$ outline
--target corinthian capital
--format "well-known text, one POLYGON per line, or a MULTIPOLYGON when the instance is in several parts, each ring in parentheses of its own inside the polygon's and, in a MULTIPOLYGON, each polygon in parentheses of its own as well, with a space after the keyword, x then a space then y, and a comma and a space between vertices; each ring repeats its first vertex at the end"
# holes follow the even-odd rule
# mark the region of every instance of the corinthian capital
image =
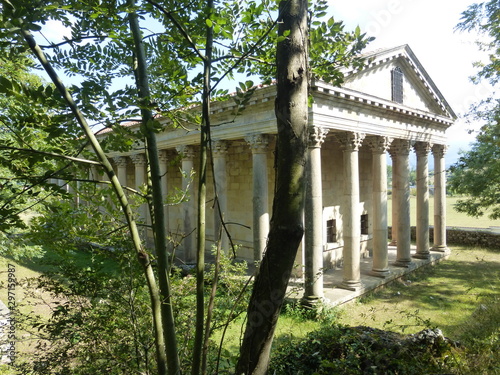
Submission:
POLYGON ((387 152, 390 146, 393 141, 393 138, 385 136, 368 136, 365 141, 369 146, 373 152, 378 153, 383 153, 387 152))
POLYGON ((392 143, 389 151, 391 155, 391 156, 402 155, 409 155, 410 151, 411 144, 409 140, 399 139, 395 139, 392 143))
POLYGON ((432 147, 432 146, 429 142, 417 141, 413 146, 413 148, 417 156, 427 156, 429 153, 432 147))
POLYGON ((441 144, 434 144, 432 147, 432 152, 434 157, 444 157, 445 154, 448 148, 448 146, 441 144))
POLYGON ((260 153, 267 152, 268 144, 269 146, 269 136, 265 134, 254 134, 246 137, 245 136, 245 141, 247 142, 250 147, 252 151, 252 153, 260 153))
POLYGON ((346 132, 342 133, 335 133, 335 137, 340 144, 343 150, 352 151, 359 151, 359 147, 360 148, 365 137, 365 133, 355 132, 346 132))
POLYGON ((309 147, 314 148, 320 148, 323 143, 327 134, 328 134, 329 130, 321 127, 313 126, 309 128, 309 141, 308 143, 309 147))

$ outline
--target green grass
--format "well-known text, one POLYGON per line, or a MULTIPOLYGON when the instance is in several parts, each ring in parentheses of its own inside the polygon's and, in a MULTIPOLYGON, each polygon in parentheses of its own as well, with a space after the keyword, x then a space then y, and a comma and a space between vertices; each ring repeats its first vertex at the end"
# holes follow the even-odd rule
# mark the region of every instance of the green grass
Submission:
POLYGON ((427 324, 438 327, 448 336, 458 338, 463 332, 464 324, 468 323, 484 302, 500 295, 500 253, 488 250, 454 247, 449 259, 438 264, 410 274, 386 287, 342 308, 340 322, 349 325, 368 325, 376 328, 391 329, 408 332, 414 332, 423 328, 427 324))
MULTIPOLYGON (((453 207, 460 198, 458 197, 447 197, 446 202, 446 221, 448 227, 463 227, 484 228, 488 228, 491 226, 500 226, 500 220, 492 220, 485 216, 477 218, 467 216, 466 214, 457 212, 453 207)), ((416 226, 416 196, 410 196, 410 204, 411 226, 416 226)), ((429 211, 430 225, 434 225, 434 200, 432 196, 429 201, 429 211)), ((392 199, 388 198, 388 222, 390 227, 392 224, 392 218, 390 213, 392 206, 392 199)))

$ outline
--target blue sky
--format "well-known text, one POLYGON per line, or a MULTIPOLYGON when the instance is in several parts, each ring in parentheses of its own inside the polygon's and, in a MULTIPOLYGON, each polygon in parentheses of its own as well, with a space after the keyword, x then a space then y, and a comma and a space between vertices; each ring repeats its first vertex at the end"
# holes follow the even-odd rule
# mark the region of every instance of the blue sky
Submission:
MULTIPOLYGON (((451 106, 460 117, 464 115, 471 104, 492 93, 491 88, 486 84, 477 86, 471 83, 469 79, 476 71, 472 64, 482 58, 474 42, 478 35, 454 31, 463 11, 477 1, 463 0, 330 0, 330 10, 337 19, 344 21, 349 28, 360 26, 363 31, 377 38, 369 46, 366 50, 381 48, 393 47, 404 44, 408 44, 451 106)), ((467 149, 469 144, 475 138, 466 132, 472 126, 460 118, 448 132, 450 149, 447 154, 447 166, 455 160, 459 149, 467 149)), ((472 124, 476 127, 480 124, 472 124)))

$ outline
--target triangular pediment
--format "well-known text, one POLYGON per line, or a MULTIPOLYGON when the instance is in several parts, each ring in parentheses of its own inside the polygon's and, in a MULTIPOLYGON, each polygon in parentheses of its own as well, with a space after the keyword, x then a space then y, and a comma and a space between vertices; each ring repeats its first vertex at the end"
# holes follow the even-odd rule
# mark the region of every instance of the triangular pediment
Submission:
POLYGON ((363 55, 366 59, 366 65, 362 70, 347 72, 345 82, 342 86, 347 89, 356 91, 389 101, 394 100, 393 93, 392 71, 397 68, 401 70, 403 78, 402 82, 403 96, 401 104, 407 107, 454 119, 457 117, 447 102, 409 47, 406 45, 395 48, 379 50, 363 55))

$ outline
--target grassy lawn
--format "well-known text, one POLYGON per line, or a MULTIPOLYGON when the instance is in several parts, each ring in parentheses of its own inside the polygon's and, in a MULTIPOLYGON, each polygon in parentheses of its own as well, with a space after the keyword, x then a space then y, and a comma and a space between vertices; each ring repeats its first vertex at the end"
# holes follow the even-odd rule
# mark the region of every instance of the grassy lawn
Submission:
MULTIPOLYGON (((328 313, 339 323, 351 326, 362 325, 404 333, 414 333, 429 327, 436 327, 442 330, 445 335, 458 341, 470 332, 466 330, 475 321, 475 316, 485 305, 486 301, 496 298, 497 304, 500 299, 500 251, 494 251, 461 247, 453 247, 449 259, 434 266, 424 268, 400 280, 395 281, 379 291, 371 293, 355 301, 336 308, 328 313)), ((300 312, 290 309, 280 317, 276 333, 276 343, 288 337, 305 337, 309 332, 321 328, 321 322, 317 320, 307 320, 300 316, 300 312)), ((225 348, 236 354, 238 349, 243 320, 241 319, 230 326, 225 343, 225 348)), ((500 329, 500 314, 489 327, 483 324, 482 330, 500 329)), ((221 336, 217 335, 215 342, 219 342, 221 336)))
MULTIPOLYGON (((463 327, 470 322, 475 312, 482 308, 483 302, 492 298, 500 298, 500 251, 493 252, 489 250, 454 247, 449 259, 434 266, 413 273, 379 291, 341 308, 340 313, 340 322, 350 325, 367 325, 377 328, 390 329, 398 331, 413 332, 420 330, 427 324, 438 327, 447 335, 453 338, 458 338, 463 332, 463 327)), ((500 315, 498 324, 500 328, 500 315)))
MULTIPOLYGON (((491 226, 500 226, 500 220, 492 220, 485 216, 477 218, 470 217, 462 213, 457 212, 453 207, 460 198, 458 197, 447 197, 446 204, 447 215, 446 219, 448 227, 465 227, 484 228, 488 228, 491 226)), ((411 225, 416 226, 416 196, 410 196, 410 205, 411 225)), ((429 201, 430 225, 434 225, 433 209, 434 211, 434 200, 432 196, 429 201)), ((388 203, 388 219, 389 225, 392 225, 392 218, 390 214, 392 206, 392 200, 389 196, 388 203)))

